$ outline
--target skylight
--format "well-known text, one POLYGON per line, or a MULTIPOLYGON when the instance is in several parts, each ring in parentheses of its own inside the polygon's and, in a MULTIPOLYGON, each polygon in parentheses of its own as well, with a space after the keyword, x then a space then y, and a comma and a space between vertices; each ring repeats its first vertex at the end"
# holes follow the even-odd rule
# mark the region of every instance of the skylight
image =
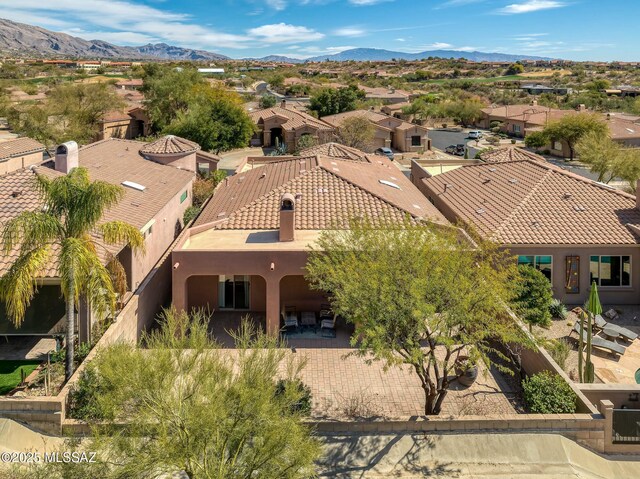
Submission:
POLYGON ((143 191, 147 188, 146 187, 140 184, 130 181, 124 181, 123 180, 122 185, 139 191, 143 191))
POLYGON ((397 189, 402 189, 398 185, 390 181, 380 179, 379 182, 384 185, 397 189))

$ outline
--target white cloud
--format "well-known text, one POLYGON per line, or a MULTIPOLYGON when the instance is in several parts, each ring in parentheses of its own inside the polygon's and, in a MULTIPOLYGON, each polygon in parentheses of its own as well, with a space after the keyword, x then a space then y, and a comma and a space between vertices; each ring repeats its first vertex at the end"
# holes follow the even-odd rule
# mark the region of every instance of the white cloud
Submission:
POLYGON ((449 0, 436 7, 436 9, 464 6, 470 4, 483 2, 486 0, 449 0))
POLYGON ((322 39, 325 35, 321 33, 303 26, 296 26, 283 23, 275 24, 265 25, 248 30, 247 33, 258 40, 263 42, 272 44, 283 43, 290 43, 316 41, 322 39))
POLYGON ((285 9, 287 5, 287 4, 286 0, 266 0, 266 4, 270 7, 276 10, 280 11, 285 9))
POLYGON ((396 38, 395 41, 402 42, 406 42, 406 39, 404 38, 396 38))
POLYGON ((426 45, 419 47, 423 50, 429 50, 448 49, 452 49, 453 45, 448 43, 440 42, 434 42, 434 43, 426 45))
POLYGON ((336 29, 332 33, 337 36, 352 37, 357 37, 366 35, 368 31, 358 27, 353 26, 349 27, 344 27, 336 29))
POLYGON ((46 27, 70 31, 79 25, 96 32, 122 32, 122 37, 133 38, 133 32, 145 37, 152 37, 164 41, 193 48, 246 48, 251 38, 246 36, 225 33, 193 23, 189 15, 164 11, 145 5, 138 4, 128 0, 58 0, 50 2, 39 0, 22 0, 18 3, 11 0, 0 0, 0 9, 4 17, 20 21, 30 18, 30 23, 37 22, 46 27), (41 24, 37 18, 46 18, 41 24))
POLYGON ((155 43, 161 40, 156 37, 135 32, 122 31, 118 32, 100 31, 85 31, 81 29, 72 28, 68 30, 63 30, 63 33, 83 38, 89 40, 101 40, 120 45, 139 45, 149 43, 155 43))
POLYGON ((559 8, 567 6, 567 4, 563 2, 554 0, 527 0, 523 2, 507 5, 496 12, 503 14, 517 14, 528 13, 543 10, 559 8))

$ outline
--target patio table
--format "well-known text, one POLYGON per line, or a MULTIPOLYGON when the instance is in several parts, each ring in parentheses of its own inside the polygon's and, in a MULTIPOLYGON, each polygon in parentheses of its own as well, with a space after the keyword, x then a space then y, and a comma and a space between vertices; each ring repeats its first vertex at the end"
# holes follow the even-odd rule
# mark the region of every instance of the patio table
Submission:
POLYGON ((314 312, 310 312, 306 311, 308 312, 302 312, 301 315, 301 324, 304 326, 316 326, 316 316, 314 312))
POLYGON ((602 330, 603 334, 607 337, 607 339, 614 341, 619 337, 619 331, 615 328, 613 328, 607 325, 602 330))

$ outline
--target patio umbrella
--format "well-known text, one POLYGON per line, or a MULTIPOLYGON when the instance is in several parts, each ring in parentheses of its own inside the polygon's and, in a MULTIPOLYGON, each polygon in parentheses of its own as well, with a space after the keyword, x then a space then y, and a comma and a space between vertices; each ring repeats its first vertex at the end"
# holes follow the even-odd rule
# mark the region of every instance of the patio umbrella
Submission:
POLYGON ((594 280, 591 287, 589 298, 586 306, 586 310, 592 314, 593 316, 598 315, 602 313, 602 307, 599 298, 596 282, 594 280))
POLYGON ((585 375, 584 382, 589 383, 593 383, 595 378, 595 373, 593 364, 591 361, 592 333, 592 318, 602 313, 602 307, 600 302, 596 284, 593 280, 590 292, 589 298, 586 305, 587 315, 587 349, 585 365, 585 375))

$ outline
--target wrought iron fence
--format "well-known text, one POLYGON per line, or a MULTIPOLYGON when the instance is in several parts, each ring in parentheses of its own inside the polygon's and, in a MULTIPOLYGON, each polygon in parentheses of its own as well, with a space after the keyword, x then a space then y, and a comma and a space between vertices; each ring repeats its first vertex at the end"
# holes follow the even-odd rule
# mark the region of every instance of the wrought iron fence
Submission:
POLYGON ((613 409, 613 444, 640 444, 640 409, 613 409))

